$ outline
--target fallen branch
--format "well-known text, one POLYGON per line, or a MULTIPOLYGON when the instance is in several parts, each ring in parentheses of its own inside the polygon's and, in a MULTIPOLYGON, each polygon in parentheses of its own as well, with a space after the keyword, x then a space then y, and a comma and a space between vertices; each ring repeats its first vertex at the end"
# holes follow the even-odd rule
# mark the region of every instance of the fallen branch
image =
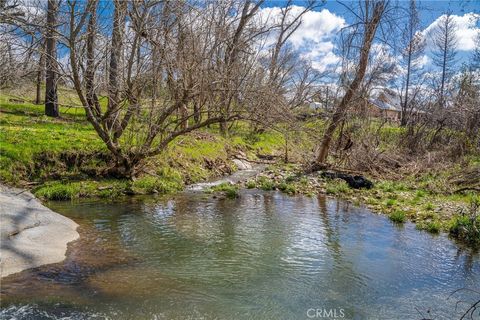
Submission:
POLYGON ((459 193, 465 191, 476 191, 480 192, 480 187, 465 187, 458 189, 452 192, 455 193, 459 193))

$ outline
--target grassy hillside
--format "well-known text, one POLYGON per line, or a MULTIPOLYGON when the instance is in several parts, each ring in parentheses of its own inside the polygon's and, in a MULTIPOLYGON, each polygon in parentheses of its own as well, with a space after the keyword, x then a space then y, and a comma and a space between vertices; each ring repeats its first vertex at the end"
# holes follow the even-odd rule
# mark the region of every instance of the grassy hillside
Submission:
POLYGON ((126 193, 166 193, 181 189, 185 184, 201 181, 236 170, 229 157, 241 151, 252 156, 258 154, 274 154, 283 148, 284 142, 282 134, 274 132, 266 132, 256 135, 250 134, 246 125, 241 123, 234 127, 232 136, 228 139, 219 136, 216 129, 207 129, 178 138, 164 154, 148 160, 144 174, 134 182, 103 177, 102 173, 110 164, 110 156, 102 142, 84 116, 83 110, 76 108, 60 107, 61 119, 53 119, 43 115, 44 109, 25 100, 21 103, 18 96, 2 94, 0 98, 0 126, 2 133, 0 137, 0 180, 11 185, 31 187, 38 196, 50 199, 69 199, 77 197, 98 196, 109 197, 126 193))

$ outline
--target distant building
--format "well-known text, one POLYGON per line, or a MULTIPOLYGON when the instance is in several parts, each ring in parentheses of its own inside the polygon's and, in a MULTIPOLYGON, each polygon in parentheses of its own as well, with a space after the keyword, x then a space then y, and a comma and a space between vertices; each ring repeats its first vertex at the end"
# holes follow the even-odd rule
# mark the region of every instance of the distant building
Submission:
POLYGON ((371 116, 376 117, 382 118, 391 121, 396 122, 401 120, 402 110, 401 105, 401 101, 398 95, 394 92, 390 90, 384 90, 375 98, 367 100, 367 114, 371 116))

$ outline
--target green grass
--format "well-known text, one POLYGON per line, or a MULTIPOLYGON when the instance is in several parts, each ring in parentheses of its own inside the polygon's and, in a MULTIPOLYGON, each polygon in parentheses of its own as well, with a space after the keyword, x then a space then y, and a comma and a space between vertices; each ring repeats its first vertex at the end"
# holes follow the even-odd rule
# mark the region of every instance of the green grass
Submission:
POLYGON ((431 221, 427 223, 426 230, 431 233, 439 233, 442 227, 441 222, 434 220, 436 221, 431 221))
POLYGON ((432 202, 427 202, 424 207, 425 207, 425 210, 430 211, 434 210, 435 207, 434 204, 430 203, 432 202))
POLYGON ((397 223, 404 223, 406 220, 406 215, 404 211, 399 210, 395 210, 389 214, 389 219, 394 222, 397 223))
POLYGON ((2 133, 0 137, 0 179, 6 183, 15 184, 22 180, 29 180, 35 170, 35 165, 42 165, 34 160, 40 154, 47 154, 54 155, 66 151, 77 153, 85 153, 104 152, 106 148, 86 120, 80 120, 69 117, 62 119, 54 119, 44 116, 36 105, 25 103, 20 106, 5 103, 6 99, 3 95, 0 101, 0 126, 2 133))
POLYGON ((183 189, 183 181, 180 179, 164 177, 145 176, 132 182, 132 190, 136 193, 142 193, 146 194, 157 193, 166 194, 175 192, 183 189))
POLYGON ((471 195, 469 201, 469 207, 465 210, 461 211, 452 218, 449 224, 449 233, 456 238, 461 240, 471 245, 476 246, 480 246, 480 195, 471 195))
POLYGON ((397 202, 397 200, 393 199, 387 199, 386 203, 384 204, 388 207, 393 207, 397 202))
POLYGON ((52 200, 71 200, 86 197, 92 197, 111 198, 126 194, 130 186, 130 182, 125 180, 104 179, 99 181, 89 180, 73 182, 63 181, 50 181, 34 189, 34 194, 41 199, 52 200))
POLYGON ((239 195, 238 190, 238 186, 230 184, 231 183, 223 183, 216 186, 210 187, 211 191, 216 192, 220 192, 225 194, 227 198, 232 199, 234 199, 238 197, 239 195))
POLYGON ((325 190, 327 194, 332 195, 337 195, 349 193, 350 189, 348 185, 345 181, 337 179, 328 181, 327 182, 325 190))
POLYGON ((278 189, 285 193, 292 195, 297 193, 297 189, 295 185, 291 183, 285 182, 283 182, 278 185, 278 189))

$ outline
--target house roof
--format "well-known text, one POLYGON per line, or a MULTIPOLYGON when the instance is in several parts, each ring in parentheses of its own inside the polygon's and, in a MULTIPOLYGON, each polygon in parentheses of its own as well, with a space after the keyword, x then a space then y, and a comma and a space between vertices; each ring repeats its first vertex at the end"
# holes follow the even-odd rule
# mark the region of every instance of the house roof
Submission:
POLYGON ((397 111, 401 111, 401 104, 400 99, 397 94, 389 90, 385 90, 380 93, 377 97, 368 100, 370 103, 376 106, 381 109, 386 110, 397 111))

